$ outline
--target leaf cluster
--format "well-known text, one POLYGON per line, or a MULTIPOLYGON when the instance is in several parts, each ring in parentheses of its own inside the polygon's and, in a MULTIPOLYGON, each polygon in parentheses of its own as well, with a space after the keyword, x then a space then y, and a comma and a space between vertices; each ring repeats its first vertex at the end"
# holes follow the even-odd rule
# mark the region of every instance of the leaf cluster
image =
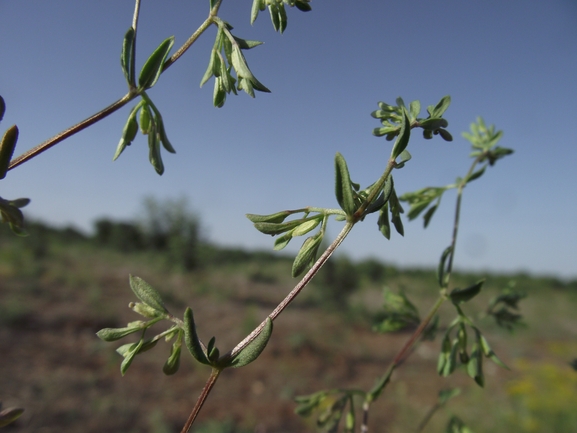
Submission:
POLYGON ((295 409, 295 413, 303 417, 311 416, 315 411, 317 418, 316 424, 320 432, 321 431, 329 433, 337 432, 344 414, 344 433, 354 433, 356 422, 354 396, 356 394, 364 394, 360 391, 336 390, 324 390, 305 396, 299 396, 295 398, 297 405, 295 409))
POLYGON ((496 145, 503 135, 503 131, 495 131, 494 125, 487 126, 482 117, 477 117, 477 123, 472 123, 470 127, 471 132, 469 133, 464 132, 462 136, 468 140, 472 144, 473 152, 469 155, 472 157, 477 158, 480 163, 487 161, 490 166, 494 165, 496 161, 504 157, 513 153, 513 149, 504 148, 496 145))
POLYGON ((164 40, 150 56, 142 67, 139 77, 137 86, 134 80, 134 60, 135 30, 131 27, 124 36, 121 57, 121 65, 130 90, 139 94, 143 98, 131 110, 122 132, 121 138, 116 150, 113 160, 117 159, 125 149, 135 138, 139 128, 139 122, 141 134, 148 136, 149 160, 157 173, 161 176, 165 170, 160 151, 162 145, 169 153, 176 153, 168 139, 161 114, 145 91, 154 86, 160 77, 167 57, 174 43, 174 37, 170 37, 164 40))
POLYGON ((522 316, 519 312, 519 302, 527 296, 527 294, 514 288, 516 282, 512 281, 499 294, 490 300, 487 310, 487 314, 495 319, 498 326, 511 331, 516 327, 523 325, 522 320, 522 316))
POLYGON ((275 241, 274 246, 274 250, 281 250, 285 248, 294 237, 302 236, 307 234, 319 227, 316 233, 306 238, 301 247, 293 262, 292 271, 293 277, 299 276, 306 269, 315 262, 319 248, 322 243, 325 233, 328 219, 331 214, 335 214, 342 217, 342 213, 338 211, 327 209, 315 209, 305 208, 304 209, 281 211, 274 214, 266 215, 246 214, 247 218, 253 223, 255 228, 262 233, 273 236, 280 235, 275 241), (298 213, 302 213, 303 217, 285 222, 285 218, 298 213))
MULTIPOLYGON (((24 217, 20 209, 30 203, 30 199, 26 198, 21 198, 13 200, 8 200, 0 197, 0 216, 3 223, 7 223, 14 234, 21 236, 26 236, 27 232, 24 228, 24 217)), ((16 125, 12 125, 4 134, 0 142, 0 180, 5 178, 18 139, 19 131, 16 125)), ((6 110, 6 105, 2 96, 0 96, 0 122, 3 118, 6 110)))
POLYGON ((459 365, 465 366, 468 374, 480 387, 484 386, 483 357, 488 358, 501 367, 508 368, 497 356, 481 332, 464 313, 460 306, 474 298, 481 291, 484 279, 464 289, 455 289, 450 293, 449 298, 458 312, 457 318, 448 326, 441 343, 441 351, 438 359, 437 370, 438 374, 445 377, 453 373, 459 365), (470 349, 468 343, 468 329, 472 330, 474 334, 470 349))
POLYGON ((306 12, 311 11, 310 0, 253 0, 251 11, 251 25, 256 20, 260 11, 264 11, 268 7, 272 24, 275 31, 284 32, 287 26, 287 15, 285 5, 291 7, 295 7, 301 11, 306 12))
POLYGON ((213 97, 213 103, 215 107, 222 107, 225 103, 227 94, 233 93, 237 95, 237 90, 243 90, 249 95, 254 98, 255 95, 254 90, 265 92, 271 92, 253 74, 249 68, 242 50, 247 50, 262 44, 262 42, 242 39, 235 36, 230 31, 234 28, 225 21, 218 19, 217 21, 218 29, 213 47, 210 56, 209 64, 205 73, 201 80, 201 88, 211 77, 215 77, 213 97), (232 69, 236 73, 236 79, 231 75, 232 69))
POLYGON ((130 276, 130 287, 140 302, 132 302, 128 305, 132 310, 150 320, 144 321, 140 320, 129 323, 125 328, 106 328, 97 332, 97 336, 101 339, 108 342, 116 341, 134 333, 140 333, 140 337, 137 342, 121 345, 116 351, 124 358, 121 364, 121 375, 125 374, 136 356, 155 347, 159 340, 164 338, 166 342, 173 341, 169 356, 163 367, 164 374, 169 375, 175 374, 178 370, 180 365, 180 358, 183 341, 193 357, 202 364, 209 365, 219 370, 230 367, 242 367, 255 360, 265 348, 272 333, 273 326, 272 321, 268 318, 259 334, 249 343, 233 356, 229 354, 220 356, 220 352, 216 345, 216 338, 212 337, 207 345, 203 344, 198 335, 191 307, 185 310, 184 321, 174 318, 166 308, 158 291, 139 277, 130 276), (169 328, 151 338, 145 339, 145 333, 150 327, 162 320, 168 320, 174 322, 169 328))
POLYGON ((485 172, 488 165, 494 165, 495 162, 505 156, 514 153, 511 149, 502 148, 495 145, 502 136, 502 131, 495 132, 494 126, 487 127, 482 118, 479 117, 476 123, 471 124, 471 134, 465 133, 462 135, 471 142, 473 150, 470 156, 475 158, 471 168, 464 178, 457 177, 454 183, 441 187, 426 187, 413 192, 405 193, 399 199, 408 203, 410 208, 407 214, 409 220, 413 220, 423 213, 424 228, 428 226, 434 214, 440 205, 443 194, 450 189, 463 188, 470 182, 480 178, 485 172), (475 170, 477 164, 483 164, 481 168, 475 170))
POLYGON ((451 100, 450 96, 445 96, 435 105, 427 106, 428 118, 418 118, 421 108, 420 102, 417 100, 411 102, 407 108, 402 98, 396 98, 396 107, 383 102, 378 103, 379 109, 372 112, 371 116, 380 120, 383 126, 373 130, 373 135, 378 136, 385 136, 387 140, 392 141, 396 136, 401 135, 402 129, 406 118, 411 128, 418 127, 423 128, 423 135, 425 139, 430 139, 435 135, 439 135, 446 141, 452 141, 454 137, 445 129, 448 125, 448 121, 442 117, 444 113, 450 105, 451 100))

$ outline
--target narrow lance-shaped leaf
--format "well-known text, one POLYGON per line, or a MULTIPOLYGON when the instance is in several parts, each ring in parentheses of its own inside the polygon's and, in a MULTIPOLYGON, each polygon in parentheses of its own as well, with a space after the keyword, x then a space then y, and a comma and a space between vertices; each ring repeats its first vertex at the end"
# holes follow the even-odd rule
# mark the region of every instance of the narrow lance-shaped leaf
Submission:
POLYGON ((274 214, 266 215, 246 214, 246 216, 250 221, 254 223, 261 222, 278 223, 282 223, 288 216, 292 214, 290 211, 282 211, 274 214))
POLYGON ((143 344, 143 339, 140 339, 138 343, 134 343, 128 351, 125 356, 124 359, 121 364, 121 373, 123 377, 131 364, 134 358, 138 353, 143 344))
POLYGON ((345 160, 341 153, 337 153, 335 157, 335 175, 336 179, 335 186, 335 192, 338 203, 348 216, 352 216, 356 210, 355 207, 353 195, 353 190, 347 165, 345 160))
POLYGON ((467 365, 467 371, 470 377, 474 378, 475 382, 482 387, 484 386, 484 376, 482 368, 483 355, 480 346, 480 341, 477 341, 473 346, 471 355, 469 361, 467 365))
POLYGON ((4 100, 2 96, 0 96, 0 122, 3 118, 5 113, 6 107, 5 101, 4 100))
POLYGON ((302 246, 293 263, 292 270, 292 276, 297 277, 315 260, 318 249, 323 239, 322 232, 306 239, 302 246))
POLYGON ((105 328, 100 330, 96 334, 101 340, 109 342, 115 341, 120 339, 128 335, 141 331, 143 327, 144 322, 139 321, 139 322, 134 323, 134 325, 122 328, 105 328))
POLYGON ((390 227, 389 216, 388 203, 386 203, 379 212, 379 216, 377 224, 378 224, 379 230, 386 238, 390 240, 390 227))
POLYGON ((114 156, 113 161, 117 159, 127 146, 129 146, 135 138, 138 131, 139 126, 136 118, 138 111, 142 106, 146 102, 140 101, 136 106, 132 108, 122 132, 122 136, 118 145, 114 156))
POLYGON ((394 145, 392 150, 391 157, 396 160, 397 157, 405 150, 408 145, 410 137, 410 120, 407 114, 406 109, 403 109, 402 116, 401 130, 394 145))
POLYGON ((437 275, 439 286, 439 287, 443 288, 446 284, 445 279, 445 265, 446 261, 451 253, 452 253, 452 247, 450 246, 443 251, 437 270, 437 275))
POLYGON ((174 43, 174 37, 172 36, 163 41, 147 60, 141 70, 139 77, 139 87, 142 89, 147 89, 153 87, 156 83, 162 71, 165 60, 169 53, 174 43))
POLYGON ((0 142, 0 179, 4 179, 8 170, 9 164, 13 154, 18 139, 19 131, 16 125, 14 125, 8 129, 3 136, 0 142))
POLYGON ((160 138, 155 124, 153 122, 152 128, 148 136, 149 156, 149 160, 156 172, 160 175, 162 175, 164 171, 164 166, 160 150, 160 138))
POLYGON ((199 362, 203 364, 209 365, 211 364, 207 357, 207 356, 198 337, 195 324, 192 310, 188 307, 185 312, 184 319, 184 323, 185 343, 188 349, 195 359, 199 362))
POLYGON ((468 301, 477 295, 480 291, 485 281, 484 279, 464 289, 455 289, 451 291, 450 295, 450 299, 453 304, 460 304, 468 301))
POLYGON ((272 334, 273 328, 273 323, 271 319, 267 317, 265 325, 257 337, 237 354, 235 355, 227 366, 240 367, 247 365, 257 359, 266 346, 272 334))
POLYGON ((10 424, 20 417, 25 410, 22 408, 12 407, 8 407, 8 408, 0 410, 0 427, 6 426, 10 424))
POLYGON ((180 365, 180 359, 182 343, 182 337, 181 334, 173 344, 171 348, 171 352, 169 357, 165 363, 163 367, 163 373, 166 375, 171 375, 175 374, 178 370, 180 365))
POLYGON ((122 49, 121 56, 121 65, 127 82, 130 88, 137 85, 133 82, 134 76, 134 45, 135 31, 133 27, 130 27, 124 36, 122 49))

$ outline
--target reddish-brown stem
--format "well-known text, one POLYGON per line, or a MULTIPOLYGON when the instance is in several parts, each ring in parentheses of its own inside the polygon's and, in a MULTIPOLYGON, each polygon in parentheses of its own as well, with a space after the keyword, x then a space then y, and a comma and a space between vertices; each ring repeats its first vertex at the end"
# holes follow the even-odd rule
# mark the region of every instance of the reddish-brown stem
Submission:
POLYGON ((194 406, 186 422, 181 431, 181 433, 188 433, 210 392, 214 386, 222 370, 214 368, 213 369, 194 406))

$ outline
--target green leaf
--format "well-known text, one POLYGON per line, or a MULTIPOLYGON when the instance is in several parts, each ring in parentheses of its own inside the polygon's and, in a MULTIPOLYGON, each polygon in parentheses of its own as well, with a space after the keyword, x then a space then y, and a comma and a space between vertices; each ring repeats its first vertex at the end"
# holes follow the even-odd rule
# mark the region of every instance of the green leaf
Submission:
POLYGON ((138 343, 133 343, 128 351, 127 351, 121 364, 121 373, 123 377, 131 364, 134 358, 139 352, 143 344, 143 339, 140 339, 138 343))
POLYGON ((232 366, 236 368, 245 366, 258 358, 266 346, 272 334, 273 328, 273 323, 271 319, 267 317, 265 325, 257 337, 232 358, 231 362, 226 366, 232 366))
POLYGON ((23 198, 14 200, 6 200, 0 197, 0 214, 3 222, 7 222, 14 233, 19 236, 27 236, 27 233, 24 229, 24 218, 23 213, 18 209, 27 205, 31 201, 28 199, 23 198))
POLYGON ((322 218, 322 214, 319 218, 313 219, 305 222, 301 224, 292 231, 292 236, 295 237, 304 235, 308 233, 318 226, 322 218))
POLYGON ((126 336, 136 332, 141 331, 144 327, 145 322, 141 322, 134 325, 122 328, 105 328, 100 330, 95 334, 102 340, 108 342, 116 341, 126 336))
POLYGON ((160 139, 155 124, 152 129, 148 135, 149 156, 149 160, 156 172, 160 175, 162 175, 164 171, 164 167, 160 150, 160 139))
POLYGON ((254 223, 255 228, 262 233, 274 236, 286 232, 295 228, 303 223, 302 218, 297 220, 293 220, 285 223, 259 222, 254 223))
POLYGON ((307 12, 312 10, 312 7, 311 7, 308 2, 311 0, 296 0, 295 3, 296 8, 303 12, 307 12))
POLYGON ((445 277, 445 267, 446 261, 451 253, 452 253, 452 246, 448 246, 443 252, 437 269, 437 278, 439 285, 439 287, 443 288, 446 284, 445 277))
POLYGON ((485 356, 490 359, 496 364, 508 370, 510 370, 508 366, 504 362, 499 359, 485 338, 480 332, 477 328, 474 328, 475 332, 476 332, 478 337, 479 343, 485 356))
POLYGON ((4 179, 8 170, 9 165, 17 143, 19 131, 16 125, 13 125, 5 132, 0 143, 0 179, 4 179))
POLYGON ((352 216, 356 209, 353 196, 353 190, 347 165, 345 160, 341 153, 337 153, 335 157, 335 173, 336 183, 335 192, 338 203, 348 216, 352 216))
POLYGON ((10 424, 20 417, 24 411, 24 408, 10 407, 0 411, 0 427, 4 427, 10 424))
POLYGON ((188 307, 185 312, 184 319, 184 323, 185 343, 188 349, 195 359, 199 362, 203 364, 210 365, 211 363, 208 358, 198 337, 195 324, 192 310, 188 307))
POLYGON ((5 113, 6 107, 5 101, 4 100, 2 96, 0 96, 0 120, 1 122, 3 118, 5 113))
POLYGON ((410 122, 405 108, 402 113, 402 118, 401 129, 398 137, 393 147, 391 154, 391 158, 395 159, 405 150, 408 145, 410 137, 410 129, 411 131, 410 122))
POLYGON ((412 101, 409 106, 409 111, 411 118, 416 119, 421 109, 420 102, 417 100, 413 101, 412 101))
POLYGON ((396 164, 395 168, 399 169, 400 168, 404 167, 405 163, 409 161, 412 157, 411 155, 407 150, 403 150, 399 156, 400 159, 396 164))
POLYGON ((164 304, 159 293, 151 286, 139 277, 134 276, 130 275, 129 278, 130 286, 132 290, 135 294, 142 302, 156 310, 161 313, 168 315, 169 313, 164 304))
POLYGON ((323 238, 322 233, 320 233, 306 239, 303 244, 293 263, 292 270, 292 276, 295 277, 299 276, 308 266, 312 264, 316 258, 316 255, 323 238))
POLYGON ((250 20, 251 26, 257 18, 259 13, 259 11, 263 11, 266 7, 265 0, 253 0, 253 2, 251 10, 251 18, 250 20))
POLYGON ((430 207, 427 211, 423 217, 424 221, 424 227, 427 228, 429 223, 431 219, 438 207, 438 204, 434 204, 436 205, 430 207))
POLYGON ((255 47, 263 44, 263 42, 259 41, 251 40, 247 40, 237 37, 233 35, 233 38, 241 49, 251 49, 255 47))
POLYGON ((145 102, 141 100, 130 112, 127 121, 124 126, 121 139, 118 145, 114 156, 113 161, 117 159, 127 146, 130 145, 135 138, 138 131, 138 123, 136 118, 138 111, 142 106, 145 102))
POLYGON ((482 167, 482 168, 475 172, 470 175, 466 180, 467 183, 477 179, 483 175, 487 166, 488 165, 486 165, 482 167))
POLYGON ((390 240, 390 225, 389 218, 388 203, 386 203, 379 212, 379 216, 377 224, 378 224, 379 230, 386 238, 386 239, 390 240))
POLYGON ((474 378, 475 382, 482 387, 484 386, 484 376, 482 368, 482 353, 478 343, 475 343, 472 348, 471 356, 467 365, 467 371, 470 377, 474 378))
POLYGON ((449 388, 451 389, 446 389, 439 391, 438 400, 440 405, 444 405, 445 404, 451 399, 459 395, 461 391, 460 388, 449 388))
POLYGON ((144 103, 141 108, 140 113, 140 125, 141 133, 145 135, 151 133, 152 123, 152 114, 150 108, 148 104, 144 103))
POLYGON ((439 129, 437 132, 439 133, 444 140, 448 142, 452 142, 453 141, 453 137, 452 136, 447 130, 443 129, 439 129))
POLYGON ((141 70, 139 77, 139 85, 140 89, 147 89, 153 87, 156 83, 162 71, 165 60, 169 53, 174 43, 174 37, 172 36, 163 41, 147 60, 141 70))
POLYGON ((470 300, 479 294, 482 287, 485 281, 484 279, 464 289, 455 289, 451 291, 450 295, 450 299, 453 304, 459 304, 464 303, 470 300))
POLYGON ((290 211, 282 211, 274 214, 266 215, 246 214, 246 216, 251 222, 255 223, 259 222, 278 223, 282 223, 288 216, 292 214, 290 211))
POLYGON ((441 128, 445 128, 448 126, 448 122, 446 119, 440 118, 428 118, 430 119, 426 119, 419 122, 419 126, 424 129, 429 130, 435 131, 440 129, 441 128))
POLYGON ((278 31, 281 25, 280 20, 279 8, 278 7, 275 3, 270 3, 268 6, 272 24, 275 31, 278 31))
POLYGON ((442 98, 434 108, 428 106, 428 110, 431 117, 441 117, 448 108, 451 102, 451 98, 448 94, 442 98))
POLYGON ((127 82, 130 87, 134 87, 137 85, 133 82, 134 72, 134 45, 135 31, 133 27, 130 27, 124 36, 121 55, 121 65, 127 82))
POLYGON ((289 243, 292 240, 293 236, 292 231, 289 231, 275 240, 274 246, 273 250, 279 251, 285 248, 289 243))
POLYGON ((166 375, 171 375, 175 374, 178 370, 180 365, 180 358, 182 343, 182 339, 180 335, 179 336, 172 346, 170 355, 163 367, 163 373, 166 375))

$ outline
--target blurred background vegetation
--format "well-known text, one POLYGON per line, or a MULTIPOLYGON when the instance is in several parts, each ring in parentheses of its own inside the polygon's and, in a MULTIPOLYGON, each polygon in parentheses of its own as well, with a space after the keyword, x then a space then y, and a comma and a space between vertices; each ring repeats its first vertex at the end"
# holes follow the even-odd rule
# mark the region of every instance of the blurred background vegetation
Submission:
MULTIPOLYGON (((257 325, 296 283, 290 276, 291 258, 278 253, 219 247, 204 239, 201 219, 182 200, 164 201, 146 198, 140 216, 131 221, 97 220, 90 235, 71 228, 55 228, 38 221, 27 223, 28 238, 15 237, 4 224, 0 228, 0 399, 4 406, 19 406, 27 409, 22 418, 5 430, 17 432, 108 431, 165 433, 179 431, 209 372, 184 357, 180 373, 168 378, 160 371, 169 351, 168 343, 138 358, 124 379, 119 374, 120 357, 114 352, 116 345, 102 342, 93 334, 103 327, 120 327, 137 318, 126 306, 134 298, 128 286, 128 274, 141 276, 161 292, 174 314, 180 315, 188 305, 194 309, 201 337, 205 340, 216 334, 221 349, 229 349, 257 325)), ((511 372, 486 363, 486 389, 479 389, 463 370, 446 379, 435 376, 440 341, 422 342, 395 375, 384 397, 373 406, 370 419, 373 432, 412 432, 435 402, 440 388, 459 387, 463 391, 434 416, 425 432, 444 432, 448 422, 455 414, 475 432, 574 432, 577 421, 577 362, 577 281, 526 275, 488 275, 457 273, 454 286, 464 287, 486 276, 487 282, 480 297, 465 307, 473 314, 501 359, 511 367, 511 372), (499 327, 487 313, 488 301, 514 280, 515 288, 528 295, 521 303, 522 325, 511 332, 499 327)), ((403 291, 423 314, 436 298, 435 270, 398 268, 371 258, 359 261, 337 253, 289 310, 278 319, 272 340, 259 361, 239 371, 225 371, 193 431, 206 433, 285 432, 315 431, 314 419, 301 419, 293 413, 295 396, 335 387, 370 388, 408 336, 407 330, 385 335, 371 330, 383 317, 383 290, 403 291)), ((454 317, 454 310, 448 306, 441 311, 441 329, 454 317)))

